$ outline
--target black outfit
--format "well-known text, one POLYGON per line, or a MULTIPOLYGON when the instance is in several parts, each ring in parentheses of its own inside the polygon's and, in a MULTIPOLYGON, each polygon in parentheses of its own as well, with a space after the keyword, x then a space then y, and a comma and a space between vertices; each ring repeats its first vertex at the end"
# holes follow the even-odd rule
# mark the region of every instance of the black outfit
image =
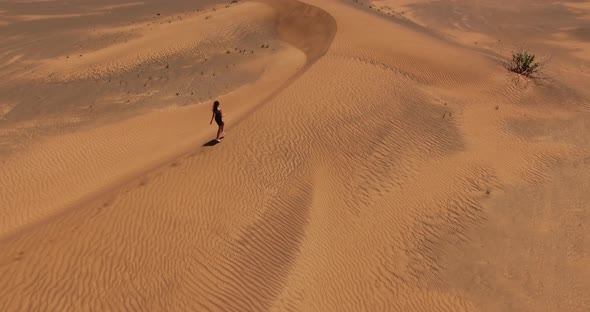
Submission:
POLYGON ((224 124, 223 120, 222 119, 222 115, 220 110, 216 110, 215 112, 214 110, 214 117, 216 122, 218 126, 223 126, 224 124))

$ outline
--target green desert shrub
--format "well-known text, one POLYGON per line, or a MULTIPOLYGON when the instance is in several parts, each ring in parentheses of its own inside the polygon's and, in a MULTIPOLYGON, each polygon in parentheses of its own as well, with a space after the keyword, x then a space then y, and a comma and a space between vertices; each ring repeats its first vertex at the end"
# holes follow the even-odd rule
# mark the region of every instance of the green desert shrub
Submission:
POLYGON ((543 62, 538 60, 535 55, 523 50, 518 52, 513 53, 511 62, 507 63, 507 68, 511 71, 518 74, 522 75, 526 77, 532 77, 542 68, 543 62))

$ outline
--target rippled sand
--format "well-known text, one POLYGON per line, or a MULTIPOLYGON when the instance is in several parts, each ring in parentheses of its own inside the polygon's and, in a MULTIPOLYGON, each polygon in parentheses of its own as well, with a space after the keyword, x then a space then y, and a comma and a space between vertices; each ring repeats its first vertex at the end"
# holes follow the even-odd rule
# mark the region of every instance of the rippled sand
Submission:
POLYGON ((385 0, 377 1, 312 0, 208 1, 81 2, 8 0, 0 4, 0 185, 0 311, 333 311, 590 311, 590 302, 590 148, 590 35, 590 4, 582 1, 547 4, 540 0, 464 1, 385 0), (539 80, 518 78, 504 69, 501 63, 523 45, 541 55, 552 55, 539 80), (212 142, 217 127, 209 125, 212 100, 221 101, 228 135, 218 144, 212 142))

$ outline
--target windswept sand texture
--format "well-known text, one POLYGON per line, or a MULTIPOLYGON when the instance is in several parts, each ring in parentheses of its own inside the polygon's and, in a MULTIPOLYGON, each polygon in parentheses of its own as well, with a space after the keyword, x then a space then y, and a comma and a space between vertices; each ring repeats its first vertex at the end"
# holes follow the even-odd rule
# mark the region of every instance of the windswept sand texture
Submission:
POLYGON ((590 311, 590 89, 589 56, 590 2, 498 1, 425 1, 271 0, 228 2, 208 1, 24 1, 8 0, 0 3, 0 181, 0 311, 590 311), (527 47, 552 56, 541 80, 531 83, 505 71, 500 62, 519 46, 521 37, 528 38, 527 47), (219 99, 227 116, 227 137, 219 144, 210 143, 216 129, 208 124, 212 99, 219 99))

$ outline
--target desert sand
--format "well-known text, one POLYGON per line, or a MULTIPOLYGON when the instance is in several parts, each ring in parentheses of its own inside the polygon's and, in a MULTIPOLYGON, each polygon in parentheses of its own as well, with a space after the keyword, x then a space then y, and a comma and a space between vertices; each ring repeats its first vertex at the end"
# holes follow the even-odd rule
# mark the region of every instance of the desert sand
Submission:
POLYGON ((4 1, 0 6, 0 311, 590 311, 590 2, 525 0, 501 1, 352 0, 158 1, 4 1), (503 62, 522 47, 549 58, 538 79, 526 79, 504 69, 503 62), (226 115, 226 136, 219 144, 212 141, 218 128, 209 124, 212 101, 219 100, 226 115))

